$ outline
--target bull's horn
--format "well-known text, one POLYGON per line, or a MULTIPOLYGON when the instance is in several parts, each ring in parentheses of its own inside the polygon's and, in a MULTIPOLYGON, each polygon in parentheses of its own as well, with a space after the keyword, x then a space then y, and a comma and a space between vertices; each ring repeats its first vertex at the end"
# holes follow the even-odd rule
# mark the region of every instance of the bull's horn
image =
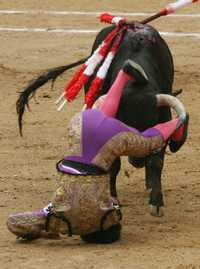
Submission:
POLYGON ((144 84, 145 82, 145 85, 148 81, 149 80, 147 75, 144 70, 143 67, 134 61, 130 59, 128 59, 125 63, 123 67, 123 70, 128 74, 132 76, 133 76, 134 80, 138 83, 144 84))
POLYGON ((174 96, 166 94, 158 94, 156 95, 157 101, 157 105, 160 106, 168 106, 174 109, 181 121, 184 121, 186 118, 186 111, 184 106, 181 101, 174 96))

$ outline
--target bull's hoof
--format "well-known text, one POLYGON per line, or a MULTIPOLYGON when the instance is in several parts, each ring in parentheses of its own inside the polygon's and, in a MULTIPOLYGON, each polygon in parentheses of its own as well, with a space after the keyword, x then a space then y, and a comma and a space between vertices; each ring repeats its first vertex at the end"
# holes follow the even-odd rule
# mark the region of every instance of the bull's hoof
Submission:
POLYGON ((162 206, 158 206, 150 205, 150 214, 155 217, 162 217, 164 215, 164 211, 162 206))

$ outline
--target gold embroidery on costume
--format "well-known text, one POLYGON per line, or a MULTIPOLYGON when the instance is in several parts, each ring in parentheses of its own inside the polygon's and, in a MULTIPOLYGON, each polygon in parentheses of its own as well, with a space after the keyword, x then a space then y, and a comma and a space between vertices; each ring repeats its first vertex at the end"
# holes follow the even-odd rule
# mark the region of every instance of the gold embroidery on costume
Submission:
POLYGON ((150 138, 140 136, 132 132, 121 132, 113 137, 102 147, 98 153, 94 158, 92 161, 92 163, 106 170, 108 170, 112 164, 115 159, 119 156, 127 155, 133 155, 136 157, 143 157, 148 155, 153 152, 152 151, 163 147, 164 143, 161 137, 160 136, 152 137, 148 137, 150 138))
POLYGON ((77 113, 71 120, 68 126, 68 144, 69 144, 68 148, 67 155, 78 156, 80 156, 82 153, 81 139, 82 133, 82 117, 81 113, 77 113))
MULTIPOLYGON (((109 178, 108 174, 104 175, 86 176, 76 176, 65 174, 60 178, 59 185, 55 193, 52 201, 53 207, 53 212, 58 214, 63 212, 66 219, 68 219, 72 226, 73 234, 77 234, 82 235, 94 232, 100 229, 101 218, 109 209, 113 209, 112 199, 110 195, 109 178)), ((115 210, 107 217, 103 228, 107 229, 113 225, 119 223, 119 218, 115 210)), ((61 224, 61 220, 59 224, 59 229, 63 231, 68 228, 65 223, 61 224)), ((56 227, 51 227, 52 229, 56 229, 56 227)))

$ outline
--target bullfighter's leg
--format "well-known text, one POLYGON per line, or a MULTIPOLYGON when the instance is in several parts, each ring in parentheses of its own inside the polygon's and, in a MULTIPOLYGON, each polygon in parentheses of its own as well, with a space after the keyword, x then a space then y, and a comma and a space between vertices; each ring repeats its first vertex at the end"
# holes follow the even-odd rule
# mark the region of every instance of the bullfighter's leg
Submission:
POLYGON ((146 161, 145 169, 146 185, 148 189, 151 189, 150 194, 149 204, 150 206, 150 211, 151 215, 156 216, 163 216, 163 206, 164 206, 162 190, 161 181, 161 176, 163 167, 164 157, 164 149, 163 151, 153 155, 149 156, 146 161))

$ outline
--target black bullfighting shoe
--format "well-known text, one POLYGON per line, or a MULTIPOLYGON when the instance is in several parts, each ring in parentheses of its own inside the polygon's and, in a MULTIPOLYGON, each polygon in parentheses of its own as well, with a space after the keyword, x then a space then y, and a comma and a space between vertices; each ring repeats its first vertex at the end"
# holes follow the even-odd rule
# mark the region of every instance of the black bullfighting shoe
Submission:
POLYGON ((141 65, 140 65, 132 60, 128 59, 130 60, 126 60, 123 67, 123 71, 127 74, 134 78, 135 81, 139 83, 147 83, 148 81, 148 77, 141 65))

